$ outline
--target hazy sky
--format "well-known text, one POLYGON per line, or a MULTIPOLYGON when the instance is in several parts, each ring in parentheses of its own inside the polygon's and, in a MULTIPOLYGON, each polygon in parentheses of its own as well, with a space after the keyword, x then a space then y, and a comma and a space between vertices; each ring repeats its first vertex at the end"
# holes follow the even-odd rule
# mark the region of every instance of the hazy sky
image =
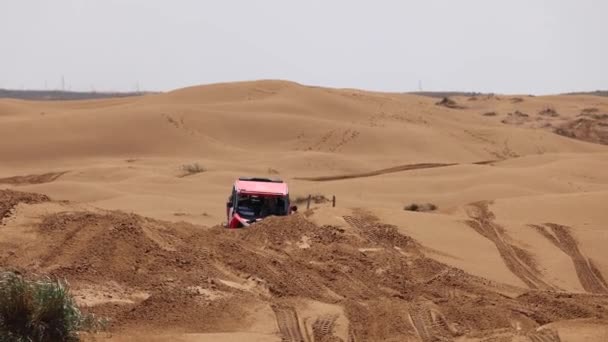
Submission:
POLYGON ((0 88, 60 88, 62 75, 67 86, 74 90, 133 90, 137 87, 148 90, 168 90, 196 84, 255 79, 287 79, 305 84, 396 91, 417 90, 421 80, 423 90, 454 90, 541 94, 578 90, 608 89, 608 0, 460 0, 216 0, 0 0, 0 88))

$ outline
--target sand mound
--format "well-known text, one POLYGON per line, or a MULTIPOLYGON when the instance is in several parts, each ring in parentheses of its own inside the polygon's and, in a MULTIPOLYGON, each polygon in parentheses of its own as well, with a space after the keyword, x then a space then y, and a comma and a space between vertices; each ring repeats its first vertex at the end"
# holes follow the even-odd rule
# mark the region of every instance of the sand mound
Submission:
POLYGON ((62 254, 50 249, 46 255, 42 255, 42 266, 59 276, 73 276, 79 279, 93 281, 104 279, 113 279, 133 286, 148 287, 163 278, 170 277, 176 273, 173 269, 187 269, 203 266, 199 255, 189 253, 188 249, 177 251, 185 243, 176 232, 169 232, 161 225, 138 216, 117 212, 102 214, 83 212, 61 213, 46 217, 40 225, 39 229, 41 233, 51 244, 61 248, 62 254))
POLYGON ((19 203, 24 203, 31 204, 44 202, 50 200, 47 196, 33 193, 20 192, 16 191, 8 190, 0 190, 0 222, 11 214, 11 210, 19 203))
POLYGON ((555 133, 564 136, 585 141, 607 145, 608 145, 608 115, 603 116, 598 114, 592 114, 585 117, 579 118, 568 122, 555 129, 555 133))
POLYGON ((225 331, 236 330, 243 322, 235 319, 235 317, 243 317, 247 312, 247 303, 252 301, 245 297, 233 298, 229 301, 225 300, 210 300, 199 292, 187 288, 173 287, 159 290, 155 292, 148 298, 129 308, 124 308, 114 313, 113 320, 117 328, 128 326, 139 326, 156 328, 163 327, 179 328, 188 332, 225 331))
MULTIPOLYGON (((37 253, 20 253, 18 245, 10 258, 2 260, 2 266, 65 277, 78 288, 102 284, 111 279, 122 287, 147 293, 142 299, 124 303, 114 302, 92 306, 89 310, 112 319, 112 329, 119 330, 130 327, 179 328, 189 332, 211 332, 223 329, 238 329, 241 323, 233 317, 247 316, 249 308, 260 302, 272 306, 280 333, 286 339, 307 334, 297 318, 301 309, 291 303, 294 298, 337 305, 344 308, 351 337, 359 341, 399 338, 418 338, 424 341, 451 340, 459 336, 474 336, 482 331, 485 335, 533 333, 538 326, 564 319, 608 317, 608 297, 509 288, 427 258, 417 242, 364 210, 344 217, 344 226, 317 226, 299 214, 286 217, 272 217, 248 229, 228 230, 220 227, 208 228, 158 221, 131 214, 113 211, 100 213, 86 212, 66 212, 45 216, 37 228, 41 243, 37 253)), ((500 245, 500 229, 483 205, 479 204, 471 215, 473 228, 500 245)), ((336 318, 323 316, 309 326, 316 341, 338 338, 332 333, 336 318)), ((507 262, 518 259, 517 269, 529 266, 521 254, 507 245, 498 247, 507 262)), ((525 280, 530 274, 520 273, 525 280)))

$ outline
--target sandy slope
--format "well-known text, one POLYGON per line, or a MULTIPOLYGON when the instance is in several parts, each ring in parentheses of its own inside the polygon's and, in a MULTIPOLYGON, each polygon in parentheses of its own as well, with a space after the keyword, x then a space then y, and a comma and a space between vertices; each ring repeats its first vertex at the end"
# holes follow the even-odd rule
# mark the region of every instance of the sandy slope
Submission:
POLYGON ((608 212, 608 147, 601 144, 601 115, 608 112, 608 99, 590 96, 495 97, 455 98, 457 109, 436 105, 437 99, 408 95, 308 87, 283 81, 260 81, 186 88, 163 94, 121 99, 61 102, 0 101, 0 187, 48 195, 54 202, 10 196, 2 198, 8 210, 0 228, 0 266, 28 268, 63 275, 74 281, 84 303, 118 320, 116 338, 149 340, 145 331, 150 323, 170 334, 156 339, 273 341, 290 334, 303 334, 304 340, 404 340, 511 338, 515 340, 558 340, 533 330, 548 323, 563 341, 577 341, 574 331, 580 326, 590 341, 601 334, 601 320, 572 323, 567 319, 604 318, 608 275, 608 212), (224 204, 231 182, 240 175, 271 175, 288 180, 293 198, 313 193, 337 197, 338 209, 324 203, 292 223, 278 221, 260 229, 265 235, 283 229, 295 231, 274 242, 259 236, 226 235, 211 227, 224 221, 224 204), (374 278, 345 260, 378 248, 391 250, 401 238, 413 239, 417 246, 403 256, 381 251, 372 262, 422 282, 454 268, 467 275, 442 280, 429 288, 400 284, 381 272, 374 278), (565 292, 590 305, 577 311, 547 313, 541 304, 538 313, 519 316, 532 303, 551 303, 545 296, 565 292), (200 288, 196 300, 211 303, 203 310, 190 306, 165 320, 154 311, 192 297, 174 292, 174 284, 200 288), (253 252, 257 257, 283 260, 283 268, 268 269, 252 264, 234 264, 223 258, 225 248, 235 253, 253 252), (128 277, 128 270, 115 266, 124 263, 144 270, 153 261, 162 264, 150 280, 128 277), (316 268, 297 273, 306 261, 325 264, 333 253, 346 259, 333 260, 337 279, 316 268), (472 312, 468 305, 481 295, 507 311, 472 312), (328 240, 317 230, 329 224, 359 239, 328 240), (396 229, 385 241, 363 233, 380 222, 396 229), (413 202, 436 204, 440 208, 434 213, 405 212, 402 207, 413 202), (284 279, 287 274, 316 285, 315 289, 300 288, 284 279), (199 163, 207 171, 185 176, 181 165, 199 163), (180 267, 162 261, 176 252, 190 263, 180 267), (110 252, 91 252, 90 241, 106 241, 110 252), (159 252, 152 257, 128 246, 136 242, 159 252), (122 306, 150 312, 139 318, 124 312, 122 306), (222 308, 244 320, 239 322, 213 312, 222 308), (313 256, 296 249, 289 244, 312 245, 313 256), (106 229, 125 226, 131 228, 118 235, 108 235, 106 229), (572 138, 553 133, 562 126, 576 133, 572 138), (246 311, 234 311, 233 298, 248 304, 246 311), (473 320, 489 313, 497 318, 485 324, 473 320), (401 258, 412 258, 412 269, 400 269, 401 258), (81 224, 71 241, 62 235, 81 224), (349 268, 356 287, 345 286, 349 268), (61 211, 90 213, 62 218, 61 211), (94 253, 90 263, 78 263, 87 253, 94 253), (394 321, 382 322, 373 318, 395 315, 394 321), (581 118, 593 120, 594 129, 587 129, 581 118), (517 299, 504 303, 497 293, 517 299), (43 242, 55 247, 51 250, 39 247, 43 242), (454 305, 467 307, 466 312, 456 310, 454 305), (428 312, 432 323, 422 323, 428 312), (313 235, 321 241, 305 241, 313 235), (502 322, 499 315, 511 315, 502 322))

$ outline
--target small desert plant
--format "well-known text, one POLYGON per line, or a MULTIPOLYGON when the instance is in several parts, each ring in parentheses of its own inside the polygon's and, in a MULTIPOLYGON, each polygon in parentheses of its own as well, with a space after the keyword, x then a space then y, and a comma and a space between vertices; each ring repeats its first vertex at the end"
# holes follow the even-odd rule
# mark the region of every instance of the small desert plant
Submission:
POLYGON ((404 210, 409 211, 416 211, 420 212, 433 211, 437 209, 437 206, 431 203, 426 203, 420 204, 416 203, 412 203, 404 207, 404 210))
POLYGON ((515 111, 515 112, 507 114, 511 116, 524 117, 529 117, 529 115, 525 113, 518 110, 515 111))
POLYGON ((608 119, 608 114, 601 114, 599 113, 599 109, 595 108, 586 108, 582 110, 581 114, 578 115, 580 116, 584 116, 589 117, 596 120, 604 120, 608 119))
POLYGON ((547 107, 537 113, 540 115, 554 117, 560 116, 559 115, 555 109, 551 107, 547 107))
POLYGON ((511 118, 527 118, 530 116, 526 113, 522 112, 518 110, 514 111, 516 112, 510 112, 506 115, 511 118))
POLYGON ((576 138, 576 134, 569 129, 559 127, 555 129, 554 128, 554 133, 560 135, 571 138, 576 138))
POLYGON ((53 341, 76 341, 80 340, 78 332, 83 331, 94 331, 104 327, 104 322, 91 315, 82 314, 71 297, 67 283, 50 279, 30 280, 11 272, 0 273, 0 341, 34 342, 53 341))
POLYGON ((457 109, 464 109, 465 107, 458 105, 458 103, 448 97, 444 97, 441 101, 435 103, 435 105, 439 106, 443 106, 448 108, 457 109))
POLYGON ((292 198, 292 203, 297 204, 302 204, 307 202, 308 198, 308 196, 298 196, 293 199, 292 198))
POLYGON ((594 107, 590 107, 588 108, 584 108, 581 112, 581 114, 591 114, 599 112, 599 109, 594 107))
POLYGON ((181 168, 184 173, 182 176, 183 177, 199 173, 205 172, 207 170, 198 163, 193 163, 191 164, 185 164, 181 166, 181 168))
POLYGON ((487 112, 482 115, 484 116, 497 116, 497 113, 495 112, 487 112))

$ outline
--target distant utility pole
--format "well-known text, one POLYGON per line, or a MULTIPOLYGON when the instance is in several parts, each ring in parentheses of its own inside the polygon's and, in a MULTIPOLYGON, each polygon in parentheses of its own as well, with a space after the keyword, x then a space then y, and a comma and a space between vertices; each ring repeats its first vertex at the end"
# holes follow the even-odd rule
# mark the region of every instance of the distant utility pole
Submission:
POLYGON ((62 74, 61 81, 61 87, 62 91, 65 91, 65 80, 63 75, 62 74))
POLYGON ((419 79, 418 86, 419 91, 420 91, 424 90, 422 88, 422 81, 420 80, 419 79))

